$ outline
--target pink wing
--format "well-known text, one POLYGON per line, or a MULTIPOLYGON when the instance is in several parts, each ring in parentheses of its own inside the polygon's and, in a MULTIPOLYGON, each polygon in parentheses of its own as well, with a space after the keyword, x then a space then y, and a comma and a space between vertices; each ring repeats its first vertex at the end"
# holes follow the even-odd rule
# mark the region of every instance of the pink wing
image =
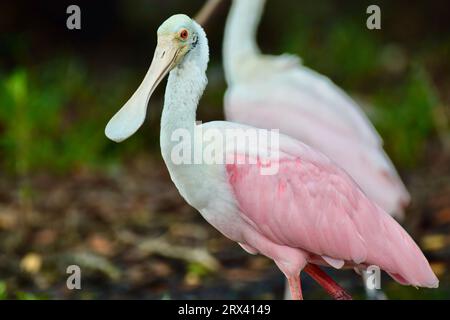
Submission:
POLYGON ((367 118, 353 101, 327 79, 303 68, 301 72, 297 69, 291 72, 284 72, 279 76, 232 87, 227 92, 225 100, 225 113, 228 120, 268 129, 277 128, 283 133, 302 141, 320 151, 332 159, 352 176, 366 194, 379 205, 388 212, 401 215, 404 206, 410 201, 410 197, 390 160, 383 150, 380 138, 367 118))
MULTIPOLYGON (((310 253, 357 264, 376 265, 388 272, 400 282, 418 286, 435 287, 439 283, 422 252, 411 238, 397 222, 365 196, 350 177, 327 158, 308 147, 287 137, 282 137, 280 144, 283 157, 279 161, 279 172, 275 175, 261 175, 259 165, 239 164, 227 165, 228 178, 244 219, 250 220, 257 231, 275 243, 304 250, 310 253)), ((248 157, 244 153, 238 157, 248 157)))

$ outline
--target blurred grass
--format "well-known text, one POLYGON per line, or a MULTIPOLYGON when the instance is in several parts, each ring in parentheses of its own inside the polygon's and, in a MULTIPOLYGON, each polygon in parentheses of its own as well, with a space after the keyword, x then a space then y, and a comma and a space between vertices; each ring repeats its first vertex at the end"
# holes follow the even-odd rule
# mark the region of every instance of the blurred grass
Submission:
POLYGON ((375 121, 376 126, 382 136, 385 137, 385 147, 393 159, 404 168, 413 168, 422 157, 427 140, 436 130, 434 115, 434 108, 438 107, 440 103, 436 92, 423 68, 418 67, 410 72, 404 84, 390 90, 383 89, 376 94, 374 101, 377 106, 375 121))
POLYGON ((3 156, 0 164, 4 169, 20 176, 25 176, 34 171, 43 170, 62 174, 70 170, 76 170, 83 167, 96 168, 103 166, 116 158, 111 151, 111 144, 104 137, 103 129, 110 113, 117 108, 117 102, 122 99, 120 85, 100 81, 95 82, 82 63, 74 59, 53 59, 44 64, 31 68, 18 67, 8 74, 1 76, 0 101, 0 123, 2 130, 0 140, 3 156))
MULTIPOLYGON (((286 7, 297 13, 289 16, 283 14, 286 8, 275 7, 270 0, 260 33, 262 46, 273 52, 290 52, 300 55, 306 65, 328 76, 348 92, 359 92, 375 109, 368 112, 385 141, 387 150, 396 164, 406 168, 412 168, 418 163, 427 141, 436 133, 433 107, 443 104, 436 89, 429 71, 435 71, 437 62, 446 63, 442 59, 450 47, 450 41, 439 42, 428 40, 427 44, 433 51, 420 50, 416 55, 384 33, 368 31, 356 12, 364 7, 360 4, 346 7, 345 11, 329 0, 318 5, 286 1, 286 7), (278 27, 267 38, 267 25, 278 27), (274 19, 286 19, 282 24, 274 23, 274 19)), ((109 118, 132 93, 136 83, 145 70, 129 69, 116 65, 103 74, 101 68, 90 69, 83 56, 55 51, 43 61, 36 62, 27 58, 32 46, 30 37, 15 38, 10 34, 9 40, 23 45, 10 47, 15 59, 27 61, 0 73, 0 145, 2 152, 0 167, 19 176, 42 170, 60 173, 86 168, 102 169, 129 157, 134 153, 156 145, 158 135, 154 120, 149 128, 144 127, 144 133, 133 137, 118 153, 116 147, 104 137, 103 130, 109 118)), ((211 120, 222 116, 223 82, 219 67, 221 63, 219 53, 212 50, 212 62, 209 69, 210 83, 199 110, 199 118, 211 120)), ((213 49, 221 39, 216 32, 211 32, 210 38, 213 49)), ((141 12, 126 10, 126 22, 133 13, 142 16, 141 12)), ((161 9, 153 8, 151 18, 161 9)))
POLYGON ((7 300, 13 298, 17 299, 18 300, 47 300, 48 296, 44 293, 38 293, 40 294, 30 292, 18 291, 13 294, 12 293, 8 293, 7 286, 6 282, 2 281, 0 281, 0 301, 3 300, 7 300))
MULTIPOLYGON (((104 137, 103 129, 110 115, 118 109, 119 101, 124 101, 126 86, 113 83, 93 83, 82 63, 72 60, 64 62, 56 60, 33 69, 19 67, 1 78, 0 104, 5 107, 0 109, 0 124, 3 133, 0 138, 3 155, 0 165, 6 170, 23 177, 31 171, 42 169, 62 173, 82 167, 101 167, 110 162, 120 160, 110 142, 104 137)), ((369 99, 376 106, 373 119, 376 126, 385 140, 387 149, 395 162, 407 168, 413 167, 418 160, 427 140, 434 132, 435 122, 433 108, 441 103, 427 73, 423 67, 417 66, 406 74, 406 79, 394 86, 380 87, 369 99)), ((377 71, 372 61, 369 66, 364 63, 372 50, 358 50, 352 61, 360 61, 354 69, 339 51, 345 52, 346 40, 339 40, 339 36, 331 36, 330 42, 325 45, 336 49, 336 60, 343 59, 339 65, 340 71, 355 81, 366 75, 377 71)), ((212 87, 203 102, 214 106, 221 106, 223 92, 212 87)), ((128 148, 136 151, 144 144, 145 138, 136 137, 128 148)), ((322 69, 331 68, 331 62, 320 65, 322 69)), ((217 117, 219 107, 208 118, 217 117)), ((345 28, 337 31, 345 33, 345 28)), ((200 111, 208 115, 208 110, 200 111)), ((216 85, 222 89, 222 84, 216 85)))

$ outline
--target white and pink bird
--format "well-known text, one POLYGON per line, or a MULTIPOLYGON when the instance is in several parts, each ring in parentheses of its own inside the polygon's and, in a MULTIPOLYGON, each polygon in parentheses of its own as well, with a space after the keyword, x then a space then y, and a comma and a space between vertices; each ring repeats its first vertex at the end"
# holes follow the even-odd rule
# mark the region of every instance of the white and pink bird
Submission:
MULTIPOLYGON (((422 252, 405 230, 385 211, 363 193, 352 178, 326 156, 299 141, 284 135, 280 135, 277 150, 261 149, 246 145, 225 144, 222 151, 227 158, 235 161, 215 164, 180 162, 174 159, 174 150, 179 147, 180 141, 174 137, 174 132, 188 132, 188 140, 184 141, 192 150, 203 149, 206 142, 196 132, 212 131, 226 135, 229 130, 259 130, 248 126, 231 122, 217 121, 196 125, 196 109, 207 83, 206 72, 209 57, 207 37, 201 26, 185 15, 173 15, 158 28, 158 41, 152 63, 140 86, 128 101, 108 123, 105 132, 110 139, 119 142, 134 134, 145 120, 147 104, 152 93, 164 77, 169 74, 165 95, 161 124, 160 140, 162 155, 174 183, 185 200, 200 212, 206 220, 228 238, 237 242, 248 252, 262 254, 273 260, 288 279, 293 298, 301 299, 302 295, 299 276, 301 271, 314 269, 316 265, 331 265, 363 268, 368 265, 376 265, 387 272, 400 283, 420 287, 438 287, 438 281, 422 252), (278 167, 277 174, 261 175, 261 167, 268 164, 278 167), (279 154, 277 158, 268 157, 269 151, 279 154)), ((331 281, 320 283, 327 288, 331 281)))

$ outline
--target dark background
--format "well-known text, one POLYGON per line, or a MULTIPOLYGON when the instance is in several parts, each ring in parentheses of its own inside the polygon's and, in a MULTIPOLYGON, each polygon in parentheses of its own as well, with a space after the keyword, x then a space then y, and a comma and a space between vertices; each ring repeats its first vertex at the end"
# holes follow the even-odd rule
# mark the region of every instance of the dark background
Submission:
MULTIPOLYGON (((265 257, 251 257, 204 222, 198 214, 183 201, 170 181, 159 152, 159 114, 161 110, 163 89, 158 89, 150 107, 150 119, 140 131, 125 143, 117 145, 107 140, 103 133, 105 124, 137 87, 148 67, 155 47, 156 28, 171 14, 184 13, 194 17, 204 1, 182 1, 122 0, 117 1, 11 1, 0 3, 0 298, 36 299, 73 298, 281 298, 283 289, 282 275, 265 257), (82 291, 66 290, 66 266, 77 263, 82 269, 82 291), (81 30, 68 30, 66 9, 72 3, 81 7, 81 30)), ((413 197, 404 225, 424 250, 441 282, 440 290, 428 290, 403 287, 384 277, 383 287, 390 298, 449 298, 450 222, 450 5, 445 1, 312 1, 268 0, 257 38, 263 52, 272 54, 293 53, 302 57, 304 64, 328 76, 359 101, 385 140, 385 148, 395 163, 413 197), (369 3, 381 6, 382 29, 370 31, 365 27, 369 3)), ((221 44, 225 20, 230 1, 224 1, 205 28, 210 42, 211 62, 208 70, 209 84, 199 107, 198 118, 204 121, 222 118, 222 100, 226 86, 221 65, 221 44)), ((363 297, 361 283, 351 271, 333 272, 337 280, 357 297, 363 297)), ((321 290, 305 277, 305 297, 325 298, 321 290)))

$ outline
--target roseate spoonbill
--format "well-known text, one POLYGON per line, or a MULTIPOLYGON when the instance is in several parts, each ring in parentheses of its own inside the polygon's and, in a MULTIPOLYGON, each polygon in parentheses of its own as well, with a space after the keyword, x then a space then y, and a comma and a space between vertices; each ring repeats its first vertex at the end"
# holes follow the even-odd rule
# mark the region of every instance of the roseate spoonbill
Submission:
POLYGON ((381 138, 358 105, 344 92, 326 77, 302 65, 297 57, 292 55, 271 56, 261 54, 256 42, 256 33, 266 0, 233 0, 226 24, 223 45, 224 70, 228 86, 224 101, 225 115, 228 120, 267 129, 276 128, 281 132, 299 140, 322 152, 333 160, 353 178, 367 195, 387 212, 401 218, 403 213, 403 207, 409 203, 410 197, 389 158, 384 151, 381 138))
MULTIPOLYGON (((206 71, 209 58, 207 38, 201 26, 187 16, 179 14, 168 18, 157 30, 158 39, 152 63, 140 86, 132 96, 107 124, 105 131, 107 137, 117 142, 122 141, 136 132, 145 119, 148 100, 159 83, 169 73, 161 122, 160 140, 162 155, 174 183, 185 200, 200 212, 205 219, 228 238, 237 242, 247 251, 253 254, 260 253, 272 259, 288 279, 293 298, 302 299, 299 272, 314 269, 314 265, 327 263, 340 267, 344 265, 352 267, 374 264, 386 271, 400 283, 426 287, 438 287, 438 281, 421 251, 404 229, 389 215, 374 203, 370 201, 348 175, 325 156, 302 143, 287 136, 279 135, 278 158, 269 157, 267 152, 261 148, 225 143, 223 149, 225 157, 231 155, 234 161, 215 164, 175 162, 173 151, 179 147, 180 140, 174 139, 173 133, 181 129, 189 133, 186 145, 193 149, 203 150, 205 142, 202 137, 195 134, 197 130, 220 132, 226 137, 227 130, 265 130, 225 121, 216 121, 196 125, 196 111, 199 100, 207 84, 206 71), (268 163, 278 167, 277 174, 263 175, 259 169, 268 163), (255 163, 248 161, 238 161, 247 158, 257 159, 255 163)), ((326 278, 322 277, 324 288, 332 284, 326 278)))

